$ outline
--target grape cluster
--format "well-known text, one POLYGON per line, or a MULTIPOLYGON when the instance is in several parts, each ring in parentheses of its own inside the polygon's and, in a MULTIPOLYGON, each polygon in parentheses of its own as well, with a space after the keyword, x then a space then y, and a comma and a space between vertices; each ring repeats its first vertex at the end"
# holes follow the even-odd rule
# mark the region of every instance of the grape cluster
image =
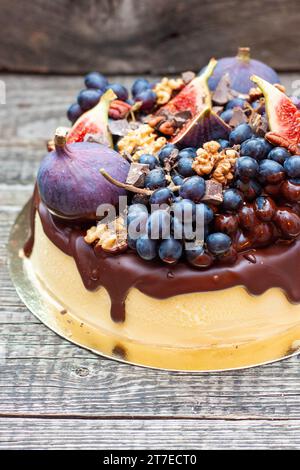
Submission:
MULTIPOLYGON (((300 209, 297 205, 300 201, 300 156, 292 155, 284 148, 274 147, 262 137, 257 137, 248 124, 241 124, 231 131, 228 140, 218 140, 223 149, 233 147, 240 150, 236 163, 234 178, 223 190, 223 202, 218 205, 202 201, 205 195, 208 176, 199 176, 193 169, 193 162, 197 155, 195 148, 190 147, 179 150, 172 143, 163 147, 157 156, 145 154, 140 157, 140 163, 148 164, 150 170, 145 179, 145 187, 154 191, 150 196, 139 200, 135 196, 128 212, 128 227, 132 222, 139 232, 134 238, 128 233, 128 244, 142 259, 151 260, 158 258, 165 263, 172 264, 184 259, 193 266, 199 268, 207 268, 215 262, 235 263, 238 253, 249 249, 267 246, 279 239, 292 240, 300 234, 300 209), (201 212, 203 225, 202 239, 198 239, 195 229, 197 217, 201 212)), ((225 111, 233 109, 230 104, 225 111)))
POLYGON ((72 125, 85 112, 94 107, 98 102, 104 92, 109 88, 113 90, 119 100, 132 104, 136 101, 141 103, 140 111, 147 113, 152 110, 156 102, 156 95, 152 88, 155 85, 143 78, 138 78, 133 84, 131 90, 132 99, 129 98, 129 93, 126 87, 118 83, 109 83, 105 76, 97 72, 91 72, 85 76, 84 80, 85 88, 80 91, 77 97, 77 101, 70 106, 67 111, 67 116, 72 125))

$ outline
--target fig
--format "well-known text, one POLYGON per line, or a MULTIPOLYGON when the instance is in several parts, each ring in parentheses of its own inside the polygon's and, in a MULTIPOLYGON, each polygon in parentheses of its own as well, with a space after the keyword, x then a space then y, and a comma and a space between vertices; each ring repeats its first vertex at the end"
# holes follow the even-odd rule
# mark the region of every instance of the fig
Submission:
POLYGON ((250 54, 250 48, 240 47, 236 57, 227 57, 219 59, 212 75, 209 79, 208 83, 211 90, 215 90, 221 78, 226 74, 229 76, 231 88, 236 91, 243 94, 248 94, 249 91, 253 86, 251 82, 250 77, 254 74, 258 75, 271 83, 280 83, 279 77, 274 70, 262 62, 257 60, 251 59, 250 54))
POLYGON ((111 204, 117 207, 119 200, 119 196, 126 195, 126 191, 122 188, 116 186, 103 177, 99 170, 103 168, 120 182, 125 182, 129 169, 129 163, 115 151, 106 146, 96 143, 87 142, 67 143, 67 131, 63 128, 58 128, 55 135, 55 150, 47 154, 41 162, 37 177, 37 183, 41 199, 52 213, 62 218, 86 220, 95 219, 98 206, 102 204, 111 204))
POLYGON ((173 98, 165 105, 161 107, 156 114, 161 115, 175 115, 182 112, 186 113, 189 112, 193 116, 198 115, 203 110, 208 107, 211 107, 211 97, 207 82, 217 63, 216 59, 211 59, 203 73, 192 80, 173 98))
POLYGON ((109 88, 101 97, 97 105, 80 116, 76 121, 67 136, 67 143, 81 142, 85 140, 90 136, 94 136, 96 141, 111 147, 113 146, 112 137, 108 129, 108 115, 110 103, 117 98, 114 92, 109 88))
POLYGON ((300 112, 290 98, 276 87, 258 76, 255 75, 250 78, 262 91, 264 95, 266 103, 266 108, 269 124, 270 131, 265 136, 268 141, 277 146, 285 147, 286 148, 293 153, 300 152, 300 112))
POLYGON ((219 139, 228 139, 229 134, 231 131, 231 127, 222 120, 211 108, 207 107, 185 124, 171 141, 174 144, 179 148, 194 147, 199 148, 206 142, 219 139))

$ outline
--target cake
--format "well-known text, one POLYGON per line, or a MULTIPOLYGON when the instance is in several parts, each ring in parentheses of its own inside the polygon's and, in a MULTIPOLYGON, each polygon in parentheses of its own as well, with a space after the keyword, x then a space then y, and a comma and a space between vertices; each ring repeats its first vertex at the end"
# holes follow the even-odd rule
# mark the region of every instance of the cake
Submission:
POLYGON ((62 330, 78 344, 84 336, 92 350, 139 365, 176 370, 208 370, 244 367, 271 361, 296 352, 300 345, 300 206, 300 154, 298 145, 300 138, 300 114, 295 103, 286 94, 275 72, 264 64, 248 59, 247 50, 241 49, 238 58, 214 60, 197 76, 189 72, 176 79, 165 78, 154 84, 145 79, 137 79, 132 86, 132 100, 122 85, 108 83, 104 76, 94 72, 85 77, 86 88, 67 112, 72 124, 71 129, 58 129, 39 170, 30 212, 30 233, 24 248, 24 267, 33 284, 52 307, 49 312, 62 330))

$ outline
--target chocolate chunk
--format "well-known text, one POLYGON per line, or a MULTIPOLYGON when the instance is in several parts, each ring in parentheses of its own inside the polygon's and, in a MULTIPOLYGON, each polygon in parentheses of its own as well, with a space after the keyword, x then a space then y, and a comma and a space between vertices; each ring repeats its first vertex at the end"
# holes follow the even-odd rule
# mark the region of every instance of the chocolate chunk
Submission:
POLYGON ((137 163, 131 163, 128 175, 127 176, 126 183, 134 186, 139 188, 144 187, 145 176, 149 173, 149 165, 145 164, 137 163))
POLYGON ((181 74, 181 77, 185 84, 189 83, 190 81, 194 79, 196 75, 195 74, 194 72, 190 71, 186 71, 181 74))
POLYGON ((188 111, 183 111, 179 112, 174 115, 174 119, 176 120, 177 124, 183 124, 192 117, 192 116, 191 112, 187 110, 188 111))
POLYGON ((95 134, 87 133, 84 137, 84 141, 86 142, 97 143, 105 145, 107 145, 107 141, 106 138, 103 137, 102 133, 95 134))
POLYGON ((261 137, 264 137, 269 127, 268 121, 266 117, 254 112, 250 118, 249 123, 252 128, 257 135, 261 137))
POLYGON ((235 127, 243 123, 245 123, 248 121, 244 111, 240 108, 237 107, 233 109, 233 114, 231 119, 230 120, 229 125, 233 127, 235 127))
POLYGON ((204 202, 210 203, 213 204, 218 204, 222 203, 223 199, 223 195, 222 184, 212 179, 206 181, 206 189, 205 194, 202 200, 204 202))
POLYGON ((109 131, 114 135, 123 137, 124 136, 128 133, 128 131, 130 128, 129 121, 128 123, 127 119, 120 119, 116 120, 110 119, 108 125, 109 131))
POLYGON ((225 104, 232 99, 234 95, 233 94, 231 88, 230 78, 228 73, 226 73, 220 80, 214 92, 212 97, 214 102, 219 105, 223 105, 225 104))

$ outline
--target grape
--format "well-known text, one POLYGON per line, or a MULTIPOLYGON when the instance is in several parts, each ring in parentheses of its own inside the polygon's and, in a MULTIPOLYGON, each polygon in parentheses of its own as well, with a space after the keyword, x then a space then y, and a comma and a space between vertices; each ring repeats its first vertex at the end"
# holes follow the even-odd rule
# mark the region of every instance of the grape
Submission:
POLYGON ((126 88, 122 85, 117 83, 113 84, 109 84, 107 88, 109 88, 113 90, 119 100, 126 101, 128 98, 128 92, 126 88))
POLYGON ((68 108, 67 112, 67 116, 73 125, 77 119, 81 116, 83 112, 79 104, 78 103, 74 103, 68 108))
POLYGON ((86 87, 92 89, 99 89, 103 91, 105 90, 108 84, 108 80, 101 74, 97 72, 92 72, 85 76, 85 78, 84 82, 86 87))
POLYGON ((89 89, 85 89, 87 90, 82 90, 79 94, 77 99, 78 103, 83 111, 86 111, 94 107, 99 102, 100 98, 103 93, 101 90, 89 89))
POLYGON ((160 244, 159 249, 159 256, 164 263, 172 264, 176 263, 180 258, 182 254, 182 246, 181 242, 173 238, 163 240, 160 244))
POLYGON ((210 252, 215 255, 217 256, 225 254, 230 249, 231 245, 231 239, 229 236, 225 234, 220 232, 215 232, 217 233, 210 234, 207 238, 207 246, 210 252))
POLYGON ((150 239, 147 235, 143 235, 137 239, 136 244, 136 249, 138 254, 142 259, 147 260, 153 260, 157 255, 157 241, 150 239))

